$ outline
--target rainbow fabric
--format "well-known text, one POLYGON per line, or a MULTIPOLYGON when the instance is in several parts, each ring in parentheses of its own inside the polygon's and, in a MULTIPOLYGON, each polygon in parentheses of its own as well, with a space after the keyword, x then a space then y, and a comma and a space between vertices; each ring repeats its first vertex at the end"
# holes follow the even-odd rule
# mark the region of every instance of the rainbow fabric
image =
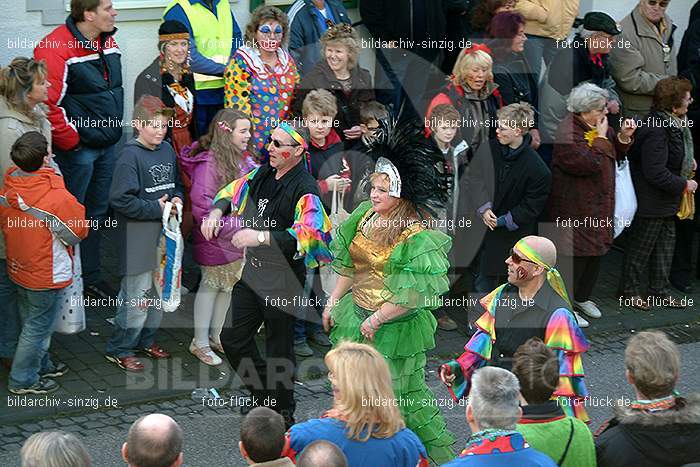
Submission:
POLYGON ((537 251, 532 248, 523 238, 514 245, 518 250, 523 253, 526 258, 547 270, 547 280, 554 290, 571 306, 572 305, 570 300, 563 280, 557 269, 553 266, 551 266, 544 261, 537 251))
POLYGON ((222 199, 230 199, 232 206, 232 214, 239 215, 244 211, 248 198, 248 182, 253 179, 259 169, 257 167, 246 175, 233 181, 219 191, 213 201, 214 204, 222 199))
MULTIPOLYGON (((589 344, 571 312, 564 308, 559 308, 552 313, 547 324, 543 341, 549 347, 553 349, 559 362, 559 384, 553 395, 566 414, 588 422, 589 418, 584 407, 585 400, 589 395, 583 379, 585 375, 582 362, 582 354, 589 348, 589 344)), ((488 363, 491 359, 492 346, 496 339, 496 310, 501 295, 507 284, 500 286, 479 301, 486 310, 475 323, 478 329, 465 346, 465 351, 459 358, 442 365, 448 375, 455 375, 456 379, 448 389, 455 401, 469 394, 471 378, 474 372, 488 363)))
POLYGON ((283 121, 278 126, 278 128, 282 129, 288 134, 300 145, 306 150, 308 149, 308 145, 302 136, 291 126, 287 122, 283 121))
POLYGON ((316 268, 322 263, 331 263, 332 257, 329 247, 331 239, 331 223, 318 196, 311 194, 305 194, 299 200, 295 208, 294 223, 287 231, 297 240, 297 257, 304 257, 305 265, 309 268, 316 268))

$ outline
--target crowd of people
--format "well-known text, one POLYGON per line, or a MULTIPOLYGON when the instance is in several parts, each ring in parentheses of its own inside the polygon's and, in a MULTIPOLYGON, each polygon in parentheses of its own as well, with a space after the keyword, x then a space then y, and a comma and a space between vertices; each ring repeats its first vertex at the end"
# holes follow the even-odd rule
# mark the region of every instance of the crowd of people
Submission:
MULTIPOLYGON (((584 381, 583 355, 590 346, 582 329, 603 313, 592 299, 603 259, 616 241, 625 251, 619 278, 619 302, 634 309, 683 308, 692 289, 698 130, 695 126, 700 65, 700 1, 691 9, 689 27, 677 49, 667 0, 641 0, 619 24, 604 11, 580 12, 578 1, 528 0, 382 0, 361 2, 359 12, 372 40, 366 41, 353 26, 341 1, 297 0, 287 12, 266 4, 256 8, 242 31, 226 0, 172 0, 158 29, 157 58, 135 78, 130 137, 123 143, 125 85, 115 27, 117 12, 110 0, 72 0, 68 19, 37 45, 32 58, 16 57, 0 73, 0 168, 4 173, 0 195, 0 358, 9 371, 8 389, 15 395, 52 393, 69 367, 49 356, 51 337, 66 288, 73 283, 78 262, 85 295, 100 300, 117 297, 116 314, 104 358, 127 372, 144 372, 142 358, 167 359, 171 354, 156 342, 163 311, 153 284, 162 222, 176 216, 199 272, 189 350, 203 365, 220 366, 225 356, 254 400, 270 408, 242 408, 241 453, 251 463, 315 465, 304 461, 333 455, 349 465, 505 464, 540 465, 646 465, 675 465, 700 460, 692 441, 700 435, 695 399, 673 393, 679 374, 678 351, 662 333, 639 334, 628 344, 627 377, 639 399, 619 413, 593 445, 585 407, 591 396, 584 381), (469 397, 467 418, 473 436, 455 461, 454 439, 425 379, 426 353, 435 346, 435 328, 453 332, 457 314, 468 315, 470 337, 461 356, 440 366, 439 376, 454 399, 469 397), (325 356, 335 403, 322 419, 296 424, 294 389, 296 358, 315 354, 309 343, 333 349, 325 356), (121 282, 117 292, 101 276, 100 250, 109 215, 115 219, 121 282), (689 424, 695 427, 665 441, 661 458, 647 453, 644 441, 689 424), (360 53, 368 42, 375 56, 374 74, 360 66, 360 53), (659 434, 625 427, 658 424, 659 434), (264 333, 264 358, 255 341, 264 333), (467 309, 469 295, 480 299, 467 309)), ((173 421, 154 414, 136 423, 122 451, 126 461, 144 467, 155 450, 138 453, 138 435, 168 425, 170 465, 182 463, 182 434, 173 421)), ((75 439, 56 433, 29 440, 26 452, 75 446, 75 439)))

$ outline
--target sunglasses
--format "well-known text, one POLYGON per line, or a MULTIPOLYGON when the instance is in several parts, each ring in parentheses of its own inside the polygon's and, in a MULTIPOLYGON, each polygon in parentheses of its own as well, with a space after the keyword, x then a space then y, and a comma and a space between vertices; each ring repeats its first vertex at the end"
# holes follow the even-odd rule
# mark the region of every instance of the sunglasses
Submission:
POLYGON ((656 6, 658 3, 661 8, 666 8, 669 4, 671 2, 667 1, 647 0, 648 5, 654 7, 652 6, 656 6))
POLYGON ((269 35, 274 32, 274 35, 279 36, 283 35, 283 31, 282 27, 278 25, 275 28, 273 32, 272 28, 268 25, 264 25, 259 28, 258 29, 259 32, 265 35, 269 35))
POLYGON ((510 251, 510 257, 511 261, 515 264, 519 264, 522 262, 526 262, 534 264, 538 264, 535 262, 520 256, 512 249, 510 251))
POLYGON ((281 143, 280 141, 273 138, 271 138, 271 144, 274 145, 275 148, 279 148, 287 146, 288 147, 294 147, 299 145, 299 143, 289 144, 281 143))

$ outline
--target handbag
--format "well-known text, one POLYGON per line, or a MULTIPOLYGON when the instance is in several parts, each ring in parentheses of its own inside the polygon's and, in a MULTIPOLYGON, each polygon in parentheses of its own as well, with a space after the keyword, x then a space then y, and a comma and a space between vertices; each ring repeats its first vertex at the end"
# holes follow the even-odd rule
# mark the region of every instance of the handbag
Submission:
POLYGON ((170 215, 173 204, 166 201, 162 217, 162 228, 157 247, 157 266, 154 272, 153 281, 154 286, 160 298, 163 310, 167 312, 174 312, 179 306, 181 299, 181 287, 182 259, 184 243, 181 231, 182 215, 183 209, 181 204, 176 204, 177 215, 170 215))
POLYGON ((629 162, 626 158, 616 164, 615 206, 614 209, 614 237, 619 236, 625 228, 630 226, 637 209, 637 200, 629 166, 629 162))
MULTIPOLYGON (((677 213, 677 217, 681 220, 692 219, 694 218, 695 210, 695 201, 694 194, 688 191, 684 191, 682 195, 679 210, 677 213)), ((693 179, 695 174, 693 171, 688 179, 693 179)))
POLYGON ((74 246, 73 263, 72 283, 58 292, 57 299, 59 309, 57 312, 53 330, 58 333, 63 334, 76 334, 86 329, 85 303, 83 297, 83 286, 82 271, 79 245, 74 246))
MULTIPOLYGON (((332 195, 330 219, 332 227, 331 236, 335 238, 338 227, 349 217, 349 213, 343 208, 344 202, 345 190, 338 191, 337 186, 335 186, 332 195)), ((320 276, 322 288, 326 296, 330 296, 336 285, 338 275, 333 269, 330 263, 320 267, 320 276)))

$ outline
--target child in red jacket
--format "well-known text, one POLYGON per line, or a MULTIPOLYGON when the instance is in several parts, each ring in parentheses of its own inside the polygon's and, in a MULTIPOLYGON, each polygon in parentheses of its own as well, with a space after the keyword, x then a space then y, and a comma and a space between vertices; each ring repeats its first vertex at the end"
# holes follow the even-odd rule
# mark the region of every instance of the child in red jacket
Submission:
POLYGON ((9 169, 5 175, 3 188, 0 192, 0 220, 6 243, 8 276, 17 286, 17 299, 22 328, 9 377, 9 390, 14 394, 44 394, 58 390, 58 384, 50 378, 60 376, 68 370, 65 364, 51 362, 48 352, 58 307, 59 292, 73 282, 73 247, 87 236, 88 230, 84 208, 66 188, 63 179, 51 165, 51 155, 46 138, 39 132, 32 131, 21 136, 12 146, 11 157, 16 166, 9 169))

